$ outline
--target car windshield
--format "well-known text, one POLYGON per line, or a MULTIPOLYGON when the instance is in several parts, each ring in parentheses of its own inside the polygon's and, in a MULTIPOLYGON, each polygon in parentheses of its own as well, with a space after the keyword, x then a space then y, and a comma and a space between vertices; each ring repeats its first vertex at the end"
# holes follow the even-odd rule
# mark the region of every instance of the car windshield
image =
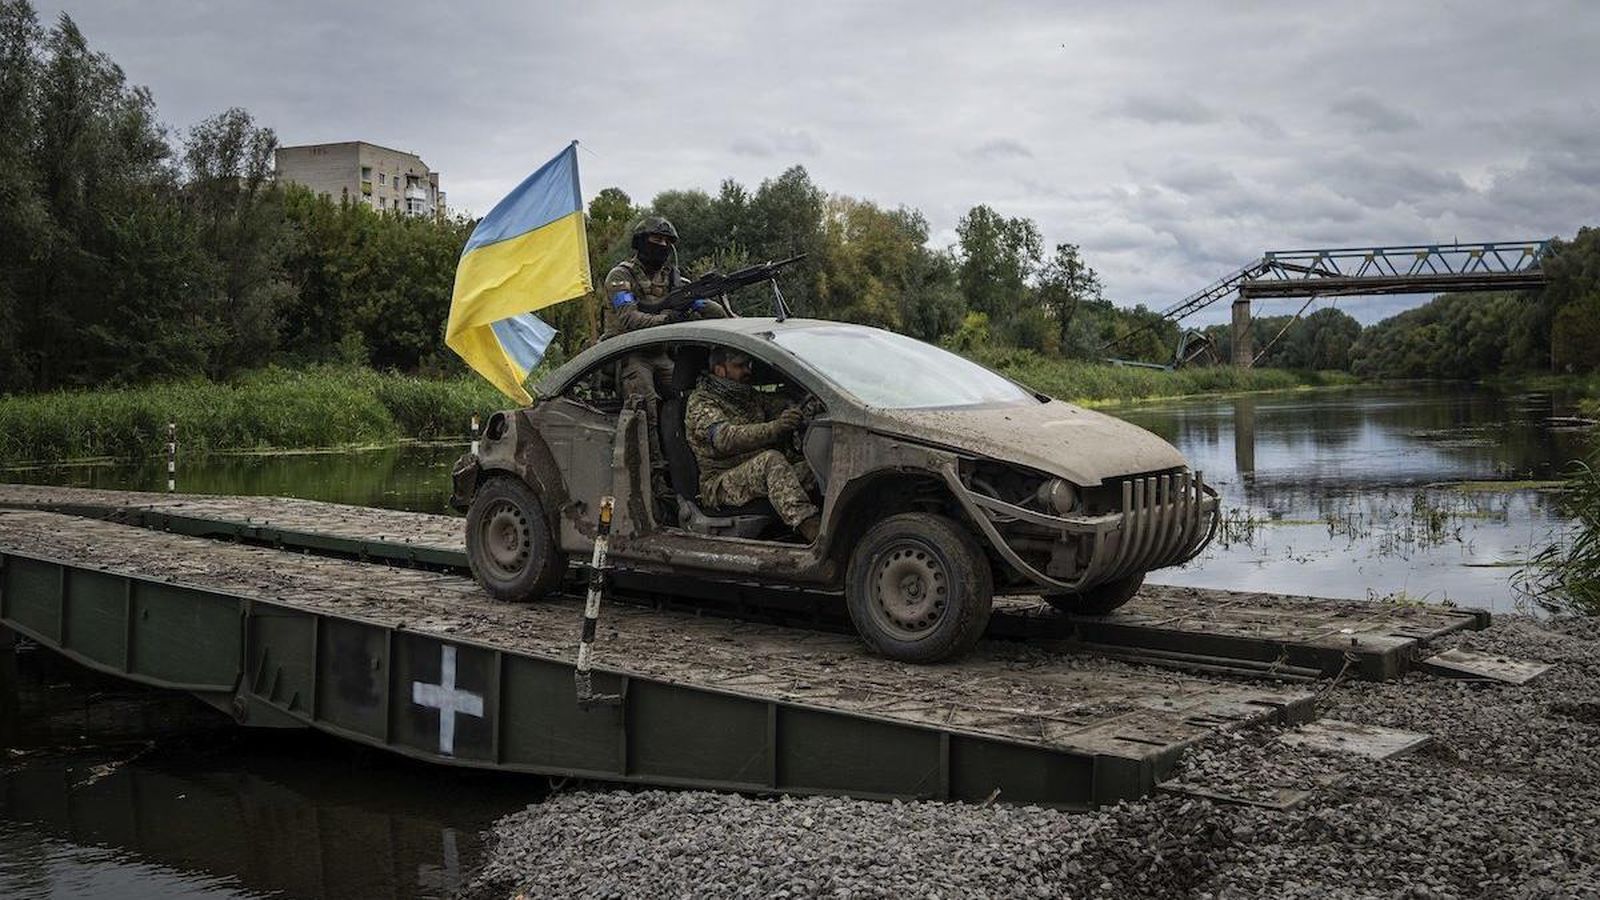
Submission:
POLYGON ((964 406, 1034 400, 1034 395, 1004 378, 960 356, 903 335, 867 327, 825 326, 779 331, 772 340, 869 406, 891 409, 964 406))

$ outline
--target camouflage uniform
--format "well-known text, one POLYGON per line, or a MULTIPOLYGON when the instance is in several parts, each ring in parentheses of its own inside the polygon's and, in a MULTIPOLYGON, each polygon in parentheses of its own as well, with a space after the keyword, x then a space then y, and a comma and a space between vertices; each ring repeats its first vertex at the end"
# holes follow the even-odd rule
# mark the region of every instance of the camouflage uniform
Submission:
POLYGON ((815 480, 804 460, 792 460, 776 447, 792 432, 774 420, 789 404, 783 397, 707 373, 689 396, 685 416, 685 434, 700 466, 700 501, 710 508, 739 506, 763 497, 769 500, 781 519, 792 528, 819 513, 806 490, 815 480))
MULTIPOLYGON (((651 276, 636 257, 631 257, 614 267, 605 279, 602 339, 635 330, 700 317, 723 317, 721 306, 707 304, 698 312, 665 311, 657 313, 644 312, 636 305, 641 301, 657 302, 664 298, 678 280, 674 268, 664 265, 651 276)), ((660 400, 657 383, 671 381, 672 363, 663 350, 630 354, 623 359, 621 367, 621 393, 624 399, 639 397, 644 400, 652 460, 662 460, 657 426, 660 400)))

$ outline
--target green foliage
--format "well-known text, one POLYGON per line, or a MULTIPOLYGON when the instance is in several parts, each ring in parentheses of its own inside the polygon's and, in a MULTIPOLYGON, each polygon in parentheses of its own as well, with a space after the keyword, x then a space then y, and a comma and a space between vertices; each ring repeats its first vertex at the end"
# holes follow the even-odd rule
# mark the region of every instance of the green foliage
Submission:
POLYGON ((1201 394, 1288 389, 1305 386, 1323 386, 1347 383, 1353 380, 1338 373, 1299 373, 1273 369, 1244 369, 1217 367, 1165 371, 1071 360, 1053 359, 1035 352, 1010 348, 965 349, 964 354, 1033 389, 1066 400, 1089 404, 1201 394))
POLYGON ((1409 310, 1366 329, 1352 348, 1354 372, 1367 377, 1452 378, 1475 378, 1499 372, 1509 363, 1507 337, 1517 320, 1526 314, 1526 307, 1516 295, 1504 293, 1471 293, 1440 296, 1418 309, 1409 310))
POLYGON ((972 209, 956 224, 959 241, 960 282, 969 309, 988 315, 993 322, 1006 320, 1023 308, 1027 300, 1027 286, 1041 258, 1042 239, 1035 223, 1028 219, 1003 217, 988 206, 980 205, 972 209))
POLYGON ((1600 454, 1585 462, 1575 462, 1568 471, 1562 501, 1562 509, 1575 521, 1549 545, 1534 555, 1529 565, 1519 571, 1516 581, 1520 588, 1542 606, 1555 611, 1586 615, 1600 615, 1600 454))
POLYGON ((1558 371, 1586 373, 1600 369, 1600 293, 1585 296, 1563 307, 1557 312, 1552 322, 1551 347, 1552 367, 1558 371))
MULTIPOLYGON (((1253 317, 1251 321, 1251 346, 1254 354, 1260 355, 1259 366, 1301 370, 1330 370, 1349 371, 1353 366, 1355 346, 1363 331, 1362 326, 1344 311, 1325 306, 1296 321, 1291 315, 1253 317)), ((1221 360, 1232 360, 1232 326, 1224 324, 1205 328, 1205 334, 1214 342, 1221 360)))
POLYGON ((299 371, 270 367, 228 382, 179 381, 138 388, 90 391, 61 391, 0 399, 0 465, 104 457, 134 458, 162 451, 168 421, 177 423, 183 453, 322 447, 389 442, 402 438, 440 438, 464 435, 473 413, 483 416, 505 405, 504 397, 477 376, 440 380, 381 374, 365 369, 322 367, 299 371))

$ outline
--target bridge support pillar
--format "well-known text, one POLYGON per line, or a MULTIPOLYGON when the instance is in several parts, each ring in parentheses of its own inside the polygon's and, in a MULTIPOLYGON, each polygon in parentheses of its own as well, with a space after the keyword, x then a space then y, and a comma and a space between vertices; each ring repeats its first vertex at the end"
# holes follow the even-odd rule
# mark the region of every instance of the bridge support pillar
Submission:
POLYGON ((1240 297, 1232 303, 1232 323, 1231 334, 1232 358, 1234 366, 1240 368, 1251 368, 1254 353, 1251 344, 1250 317, 1250 301, 1240 297))

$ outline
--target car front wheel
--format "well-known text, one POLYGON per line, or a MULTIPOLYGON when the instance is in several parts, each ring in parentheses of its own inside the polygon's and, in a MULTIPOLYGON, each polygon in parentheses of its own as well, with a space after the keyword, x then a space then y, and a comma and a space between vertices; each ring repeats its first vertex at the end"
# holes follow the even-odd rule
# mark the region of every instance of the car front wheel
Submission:
POLYGON ((1105 615, 1125 604, 1133 598, 1144 582, 1145 574, 1139 573, 1099 585, 1079 593, 1045 594, 1044 599, 1058 610, 1072 615, 1105 615))
POLYGON ((897 660, 924 663, 954 658, 970 649, 984 633, 992 608, 993 579, 985 556, 969 532, 947 517, 924 513, 907 513, 890 516, 871 527, 852 551, 846 576, 846 598, 851 619, 864 642, 875 652, 897 660))
POLYGON ((476 580, 495 599, 513 602, 536 600, 558 588, 566 567, 565 558, 558 551, 538 495, 521 480, 503 476, 491 478, 479 487, 468 510, 466 521, 466 540, 469 564, 476 580))

